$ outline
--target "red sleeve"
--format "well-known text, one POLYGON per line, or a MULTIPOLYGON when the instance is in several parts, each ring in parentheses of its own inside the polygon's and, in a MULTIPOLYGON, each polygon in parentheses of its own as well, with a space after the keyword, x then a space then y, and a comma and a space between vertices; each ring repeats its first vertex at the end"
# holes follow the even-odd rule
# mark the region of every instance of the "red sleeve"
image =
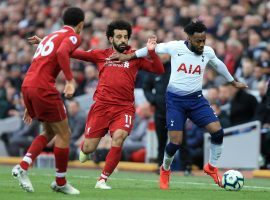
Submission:
POLYGON ((89 62, 91 62, 95 63, 96 61, 96 51, 94 50, 85 51, 77 49, 77 50, 74 51, 71 56, 72 58, 81 60, 89 62))
POLYGON ((73 75, 70 66, 70 59, 69 59, 72 52, 79 46, 81 42, 81 38, 77 35, 70 35, 64 39, 58 49, 56 53, 57 61, 65 76, 66 80, 70 80, 73 79, 73 75))
POLYGON ((158 74, 161 74, 165 72, 164 67, 159 57, 155 52, 154 50, 148 50, 148 52, 150 56, 151 60, 143 58, 141 59, 139 59, 139 64, 141 67, 141 69, 158 74))

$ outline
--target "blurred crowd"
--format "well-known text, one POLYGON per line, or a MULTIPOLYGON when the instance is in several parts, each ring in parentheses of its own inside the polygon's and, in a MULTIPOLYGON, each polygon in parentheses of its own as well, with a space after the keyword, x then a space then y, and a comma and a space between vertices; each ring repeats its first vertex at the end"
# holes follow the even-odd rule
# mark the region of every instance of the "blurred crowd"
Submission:
MULTIPOLYGON (((235 125, 257 119, 261 121, 266 133, 270 126, 270 111, 266 108, 265 95, 270 72, 270 2, 266 0, 98 0, 0 0, 0 119, 20 114, 24 108, 20 94, 20 87, 24 77, 30 65, 32 57, 36 47, 27 43, 27 38, 34 35, 41 37, 59 29, 62 25, 61 20, 61 13, 66 6, 77 6, 85 10, 85 26, 82 36, 82 43, 80 48, 86 50, 98 48, 105 48, 109 46, 105 33, 107 24, 116 19, 125 19, 133 25, 133 34, 130 40, 130 45, 135 49, 145 46, 148 37, 153 34, 157 35, 159 42, 164 42, 187 38, 182 28, 193 19, 203 20, 207 27, 207 45, 213 47, 217 55, 227 66, 231 74, 239 80, 247 83, 249 89, 245 91, 235 89, 225 83, 224 78, 219 76, 210 67, 206 71, 203 85, 204 93, 220 118, 224 127, 235 125)), ((98 83, 98 73, 94 64, 72 60, 72 68, 77 84, 76 96, 88 93, 92 94, 98 83)), ((64 78, 62 74, 57 81, 57 88, 62 92, 64 85, 64 78)), ((144 72, 139 72, 136 87, 141 88, 144 72)))

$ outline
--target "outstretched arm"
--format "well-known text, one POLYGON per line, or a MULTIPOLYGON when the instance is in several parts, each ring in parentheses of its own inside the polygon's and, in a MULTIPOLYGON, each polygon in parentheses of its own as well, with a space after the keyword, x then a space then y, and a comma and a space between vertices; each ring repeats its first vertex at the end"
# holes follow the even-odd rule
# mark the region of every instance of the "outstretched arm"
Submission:
POLYGON ((96 56, 94 54, 94 50, 85 51, 81 50, 77 50, 79 49, 75 50, 71 55, 71 59, 72 58, 84 61, 91 62, 95 63, 96 59, 96 56))
POLYGON ((160 74, 165 72, 164 67, 159 57, 155 52, 155 49, 157 44, 156 42, 156 38, 149 38, 147 44, 147 50, 149 55, 151 59, 151 60, 144 59, 140 59, 138 64, 141 65, 141 68, 147 71, 155 73, 160 74))
MULTIPOLYGON (((95 56, 93 56, 92 50, 86 51, 76 49, 71 55, 71 59, 72 58, 85 61, 90 62, 94 62, 95 60, 95 56)), ((28 42, 33 45, 35 44, 39 44, 42 40, 42 38, 37 37, 39 36, 34 35, 34 36, 27 38, 28 42)))
POLYGON ((243 89, 249 87, 245 84, 240 82, 235 81, 234 79, 229 72, 225 64, 219 59, 215 56, 214 58, 209 61, 209 63, 217 72, 225 77, 229 83, 230 83, 235 87, 240 88, 238 89, 243 89))
MULTIPOLYGON (((139 49, 133 53, 131 54, 122 54, 118 53, 114 54, 110 57, 110 60, 114 60, 122 62, 127 61, 132 59, 145 57, 149 55, 148 48, 146 47, 139 49)), ((160 44, 156 44, 154 49, 156 53, 162 54, 166 53, 170 53, 170 49, 168 43, 158 43, 160 44)), ((155 36, 151 36, 148 40, 156 41, 157 39, 157 37, 155 36)))

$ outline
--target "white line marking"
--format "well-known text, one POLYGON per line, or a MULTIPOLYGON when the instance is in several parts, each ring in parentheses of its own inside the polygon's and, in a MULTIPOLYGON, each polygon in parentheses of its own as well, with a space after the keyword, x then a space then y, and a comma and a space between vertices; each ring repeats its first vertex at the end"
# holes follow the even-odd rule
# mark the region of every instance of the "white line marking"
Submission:
MULTIPOLYGON (((216 184, 204 183, 191 182, 177 181, 171 181, 171 184, 182 184, 195 185, 212 186, 217 187, 217 185, 216 184)), ((115 180, 133 181, 151 182, 155 183, 159 182, 157 180, 141 179, 123 178, 111 178, 111 177, 108 179, 115 180)), ((69 177, 85 179, 98 179, 99 177, 84 176, 70 175, 69 176, 69 177)), ((252 186, 244 185, 244 188, 253 189, 263 189, 270 190, 270 187, 252 186)), ((42 176, 52 176, 52 174, 42 174, 42 176)), ((41 174, 32 173, 30 174, 35 175, 41 176, 39 175, 41 174)))

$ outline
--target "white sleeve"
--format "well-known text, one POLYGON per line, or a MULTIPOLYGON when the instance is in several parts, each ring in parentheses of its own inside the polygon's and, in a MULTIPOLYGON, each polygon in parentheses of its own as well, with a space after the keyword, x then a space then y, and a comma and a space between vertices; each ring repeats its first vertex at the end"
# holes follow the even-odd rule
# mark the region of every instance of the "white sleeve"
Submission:
POLYGON ((216 57, 216 55, 214 55, 214 56, 210 61, 209 59, 209 64, 220 74, 224 76, 228 82, 230 82, 234 81, 234 79, 230 73, 229 72, 226 66, 221 60, 216 57))
MULTIPOLYGON (((169 53, 169 49, 167 44, 169 43, 160 43, 156 45, 155 51, 156 53, 161 54, 169 53)), ((136 57, 138 58, 142 57, 146 57, 148 55, 148 51, 147 47, 146 47, 139 49, 135 51, 136 57)))

